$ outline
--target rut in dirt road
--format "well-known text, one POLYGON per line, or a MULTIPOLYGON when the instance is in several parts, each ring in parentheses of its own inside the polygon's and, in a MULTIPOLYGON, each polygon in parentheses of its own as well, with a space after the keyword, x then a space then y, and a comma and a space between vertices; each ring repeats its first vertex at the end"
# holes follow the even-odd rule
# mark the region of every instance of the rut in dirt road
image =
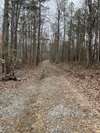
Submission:
POLYGON ((5 102, 1 104, 3 108, 0 108, 0 133, 99 133, 100 131, 100 115, 98 111, 94 108, 92 103, 88 101, 88 98, 81 93, 80 92, 77 87, 74 83, 72 79, 68 77, 67 79, 66 74, 68 74, 61 69, 56 66, 52 65, 48 62, 46 61, 40 65, 38 69, 34 70, 32 74, 36 75, 31 78, 30 79, 25 88, 25 85, 20 86, 20 90, 18 90, 11 92, 5 92, 1 94, 0 93, 0 97, 2 97, 1 102, 5 98, 6 103, 5 102), (7 94, 6 97, 5 95, 4 97, 4 93, 7 94), (6 104, 7 102, 8 106, 4 105, 6 104))

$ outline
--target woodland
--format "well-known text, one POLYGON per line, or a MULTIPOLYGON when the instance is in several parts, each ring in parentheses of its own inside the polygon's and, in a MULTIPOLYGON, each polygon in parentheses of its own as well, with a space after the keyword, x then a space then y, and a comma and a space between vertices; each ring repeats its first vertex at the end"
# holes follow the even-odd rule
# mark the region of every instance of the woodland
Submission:
POLYGON ((1 22, 0 23, 1 27, 0 36, 0 133, 100 133, 100 0, 31 0, 4 0, 4 3, 2 13, 3 14, 0 18, 1 22))
POLYGON ((64 62, 68 63, 69 62, 76 62, 80 64, 84 64, 88 66, 95 64, 100 64, 100 30, 99 26, 100 12, 100 5, 99 0, 91 1, 93 0, 86 0, 82 6, 77 9, 74 8, 74 3, 72 2, 68 3, 68 0, 55 0, 56 12, 54 22, 50 22, 49 17, 48 19, 46 13, 49 7, 45 6, 46 0, 5 0, 4 10, 2 39, 2 44, 1 57, 2 71, 4 74, 4 78, 15 78, 14 70, 18 63, 34 65, 37 66, 42 60, 48 59, 52 62, 57 63, 64 62), (51 31, 46 30, 46 25, 47 20, 49 22, 51 27, 51 31))

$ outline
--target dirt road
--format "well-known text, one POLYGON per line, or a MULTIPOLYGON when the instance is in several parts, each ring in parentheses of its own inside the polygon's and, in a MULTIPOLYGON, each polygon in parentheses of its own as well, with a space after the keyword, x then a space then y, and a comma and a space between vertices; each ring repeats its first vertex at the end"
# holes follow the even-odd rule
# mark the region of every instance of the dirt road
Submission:
POLYGON ((87 96, 79 90, 79 86, 75 83, 70 75, 62 69, 54 65, 51 65, 48 61, 43 63, 35 70, 30 72, 28 80, 24 80, 22 84, 19 87, 19 89, 5 89, 4 91, 0 91, 0 133, 100 133, 100 115, 99 111, 95 108, 94 103, 95 102, 89 101, 89 100, 87 96))

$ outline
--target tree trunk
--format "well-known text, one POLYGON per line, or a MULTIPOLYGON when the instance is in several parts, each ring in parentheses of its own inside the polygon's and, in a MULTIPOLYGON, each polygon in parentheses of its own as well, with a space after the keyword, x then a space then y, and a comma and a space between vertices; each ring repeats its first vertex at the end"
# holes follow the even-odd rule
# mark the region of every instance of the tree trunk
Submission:
POLYGON ((37 66, 39 64, 40 60, 40 50, 41 36, 41 1, 39 0, 39 16, 38 29, 38 40, 37 51, 36 64, 37 66))
POLYGON ((2 72, 4 73, 5 77, 2 77, 6 79, 10 73, 9 60, 8 48, 9 42, 9 1, 11 0, 5 0, 4 10, 3 25, 3 41, 2 52, 2 56, 5 61, 5 64, 2 65, 2 72))

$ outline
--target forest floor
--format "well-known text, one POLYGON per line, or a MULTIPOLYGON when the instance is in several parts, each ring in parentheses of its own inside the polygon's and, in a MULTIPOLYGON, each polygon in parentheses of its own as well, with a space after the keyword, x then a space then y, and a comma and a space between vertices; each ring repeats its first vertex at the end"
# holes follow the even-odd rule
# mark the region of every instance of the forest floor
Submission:
POLYGON ((72 67, 64 64, 54 65, 56 64, 51 64, 47 61, 44 61, 40 66, 33 70, 31 69, 25 69, 18 71, 17 76, 21 78, 21 81, 0 82, 0 133, 100 133, 100 69, 90 69, 80 68, 76 66, 72 67))

